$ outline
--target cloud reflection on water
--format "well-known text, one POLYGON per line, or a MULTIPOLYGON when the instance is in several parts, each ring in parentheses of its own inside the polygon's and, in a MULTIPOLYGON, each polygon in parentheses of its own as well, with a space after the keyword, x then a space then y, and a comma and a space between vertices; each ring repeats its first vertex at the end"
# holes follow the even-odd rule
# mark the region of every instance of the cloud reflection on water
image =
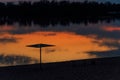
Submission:
MULTIPOLYGON (((15 44, 11 44, 11 45, 21 49, 22 50, 14 50, 13 48, 13 51, 17 52, 17 53, 22 51, 25 54, 33 57, 37 59, 38 59, 38 54, 37 55, 33 53, 39 53, 37 50, 29 49, 22 46, 25 45, 42 42, 45 43, 51 43, 56 45, 58 46, 54 48, 56 49, 45 49, 44 53, 53 53, 52 55, 50 54, 45 54, 43 55, 44 59, 43 61, 49 62, 71 60, 81 59, 88 58, 102 57, 109 56, 109 57, 114 56, 118 56, 120 55, 115 52, 119 52, 120 46, 120 35, 119 37, 120 31, 120 27, 118 21, 117 22, 105 23, 107 22, 99 23, 90 23, 86 25, 81 23, 82 24, 71 24, 64 26, 59 25, 59 24, 53 27, 52 25, 47 25, 46 27, 36 26, 16 26, 16 25, 9 27, 11 26, 7 26, 4 28, 0 28, 0 35, 2 35, 2 37, 0 41, 0 43, 4 43, 5 42, 6 44, 11 42, 18 42, 15 44), (10 37, 6 38, 5 35, 13 36, 15 37, 10 37), (18 40, 20 37, 19 43, 18 40), (111 30, 112 28, 112 32, 111 30), (106 54, 107 53, 109 54, 106 54)), ((7 48, 11 47, 8 45, 7 45, 7 48)), ((2 45, 2 47, 6 47, 6 46, 2 45)), ((11 51, 9 48, 8 51, 11 51)))
POLYGON ((2 67, 2 65, 6 66, 19 65, 32 64, 38 63, 39 61, 35 59, 25 56, 15 55, 10 55, 0 54, 0 63, 2 67))

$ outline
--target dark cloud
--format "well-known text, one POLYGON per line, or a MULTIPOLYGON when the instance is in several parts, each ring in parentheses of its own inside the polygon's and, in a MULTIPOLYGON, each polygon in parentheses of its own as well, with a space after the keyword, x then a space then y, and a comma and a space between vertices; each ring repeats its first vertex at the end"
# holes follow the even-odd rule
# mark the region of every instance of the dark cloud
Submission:
POLYGON ((0 64, 1 64, 5 65, 3 64, 8 65, 20 65, 34 63, 38 63, 38 60, 34 59, 30 57, 24 56, 12 55, 8 55, 0 54, 0 64))
POLYGON ((88 26, 80 24, 76 25, 74 24, 66 27, 58 26, 52 28, 50 27, 45 28, 41 28, 41 31, 46 31, 61 32, 70 32, 74 33, 78 35, 81 35, 91 37, 94 35, 95 37, 93 38, 100 39, 105 39, 103 38, 111 39, 115 39, 119 40, 120 38, 119 33, 120 35, 120 31, 107 31, 102 28, 107 27, 105 28, 109 27, 109 25, 113 26, 114 27, 120 27, 120 26, 115 26, 111 24, 107 25, 109 24, 104 23, 103 24, 99 24, 93 25, 95 24, 91 25, 86 25, 88 26))
POLYGON ((107 40, 102 40, 102 42, 96 41, 92 41, 95 43, 99 44, 101 46, 108 46, 110 48, 114 48, 112 47, 116 48, 119 48, 120 50, 120 41, 118 40, 113 40, 109 39, 111 40, 107 39, 109 40, 105 39, 107 40))
POLYGON ((115 49, 117 50, 104 51, 98 51, 88 52, 88 54, 93 55, 95 55, 100 58, 101 57, 111 57, 120 56, 120 49, 115 49))
POLYGON ((0 38, 0 43, 16 43, 18 39, 13 37, 4 37, 0 38))
MULTIPOLYGON (((14 35, 15 34, 30 34, 31 33, 40 31, 40 27, 37 26, 33 28, 34 27, 29 27, 28 29, 25 25, 25 27, 19 27, 15 29, 9 30, 4 30, 4 32, 7 32, 14 35), (27 28, 27 29, 26 30, 26 28, 27 28)), ((14 26, 13 28, 15 28, 14 26)))
POLYGON ((55 36, 57 34, 55 33, 49 33, 45 34, 42 35, 46 36, 55 36))
POLYGON ((49 48, 45 49, 45 53, 51 53, 57 51, 54 49, 47 49, 49 48))

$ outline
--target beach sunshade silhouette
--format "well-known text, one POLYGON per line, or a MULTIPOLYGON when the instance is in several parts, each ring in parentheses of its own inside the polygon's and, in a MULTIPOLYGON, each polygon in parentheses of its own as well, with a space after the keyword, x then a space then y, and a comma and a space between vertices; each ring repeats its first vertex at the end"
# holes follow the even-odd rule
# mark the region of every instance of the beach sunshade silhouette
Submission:
POLYGON ((42 48, 45 47, 52 47, 56 45, 46 44, 34 44, 32 45, 27 45, 27 47, 40 48, 40 68, 42 64, 42 48))

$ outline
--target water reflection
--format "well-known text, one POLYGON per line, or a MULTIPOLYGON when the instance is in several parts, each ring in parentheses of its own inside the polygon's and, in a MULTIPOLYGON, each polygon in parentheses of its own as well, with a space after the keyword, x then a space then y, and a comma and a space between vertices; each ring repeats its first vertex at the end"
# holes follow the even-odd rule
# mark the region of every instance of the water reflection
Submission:
MULTIPOLYGON (((73 60, 77 60, 90 58, 107 57, 120 56, 118 53, 119 53, 120 49, 120 35, 119 37, 120 31, 120 26, 119 22, 120 22, 117 18, 116 20, 109 22, 109 23, 105 21, 101 22, 91 23, 92 22, 87 23, 87 25, 81 22, 82 23, 77 24, 73 23, 69 23, 69 25, 63 25, 57 24, 53 26, 54 25, 46 25, 46 27, 41 26, 39 25, 35 25, 31 23, 33 25, 20 25, 16 23, 15 23, 11 25, 5 24, 0 26, 0 53, 4 53, 4 55, 10 55, 12 54, 10 53, 15 53, 11 55, 22 55, 23 55, 31 58, 37 60, 39 60, 39 50, 37 50, 33 48, 27 48, 26 45, 30 44, 43 43, 50 44, 54 44, 57 46, 53 48, 47 48, 43 49, 43 62, 45 63, 52 62, 56 62, 73 60)), ((20 62, 15 62, 18 63, 20 62)))
POLYGON ((73 16, 69 17, 47 17, 49 16, 43 17, 38 17, 40 18, 33 16, 35 17, 29 16, 0 16, 0 25, 4 25, 6 24, 10 26, 17 25, 21 26, 19 27, 25 26, 29 26, 29 27, 34 25, 35 26, 40 25, 38 26, 45 27, 46 27, 50 25, 54 26, 54 27, 58 24, 62 26, 68 26, 72 23, 73 24, 82 24, 89 25, 89 23, 95 24, 100 23, 105 23, 103 22, 108 23, 109 23, 113 22, 117 20, 120 20, 120 17, 119 16, 115 17, 117 16, 112 16, 112 15, 110 16, 106 16, 90 17, 84 17, 86 16, 82 17, 83 16, 79 17, 71 17, 73 16))

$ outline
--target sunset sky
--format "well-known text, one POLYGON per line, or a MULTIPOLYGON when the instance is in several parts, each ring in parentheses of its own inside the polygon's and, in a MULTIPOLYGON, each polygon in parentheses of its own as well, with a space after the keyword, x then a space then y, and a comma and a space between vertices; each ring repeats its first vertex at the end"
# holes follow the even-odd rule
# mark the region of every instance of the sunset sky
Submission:
MULTIPOLYGON (((120 3, 120 0, 87 0, 89 1, 93 1, 104 2, 109 1, 115 3, 120 3)), ((2 2, 6 2, 11 1, 9 2, 14 1, 12 2, 21 1, 40 1, 38 0, 0 0, 2 2)), ((66 0, 69 1, 86 1, 84 0, 66 0)), ((55 0, 58 1, 62 1, 60 0, 55 0)), ((51 1, 52 0, 50 0, 50 1, 51 1)))

